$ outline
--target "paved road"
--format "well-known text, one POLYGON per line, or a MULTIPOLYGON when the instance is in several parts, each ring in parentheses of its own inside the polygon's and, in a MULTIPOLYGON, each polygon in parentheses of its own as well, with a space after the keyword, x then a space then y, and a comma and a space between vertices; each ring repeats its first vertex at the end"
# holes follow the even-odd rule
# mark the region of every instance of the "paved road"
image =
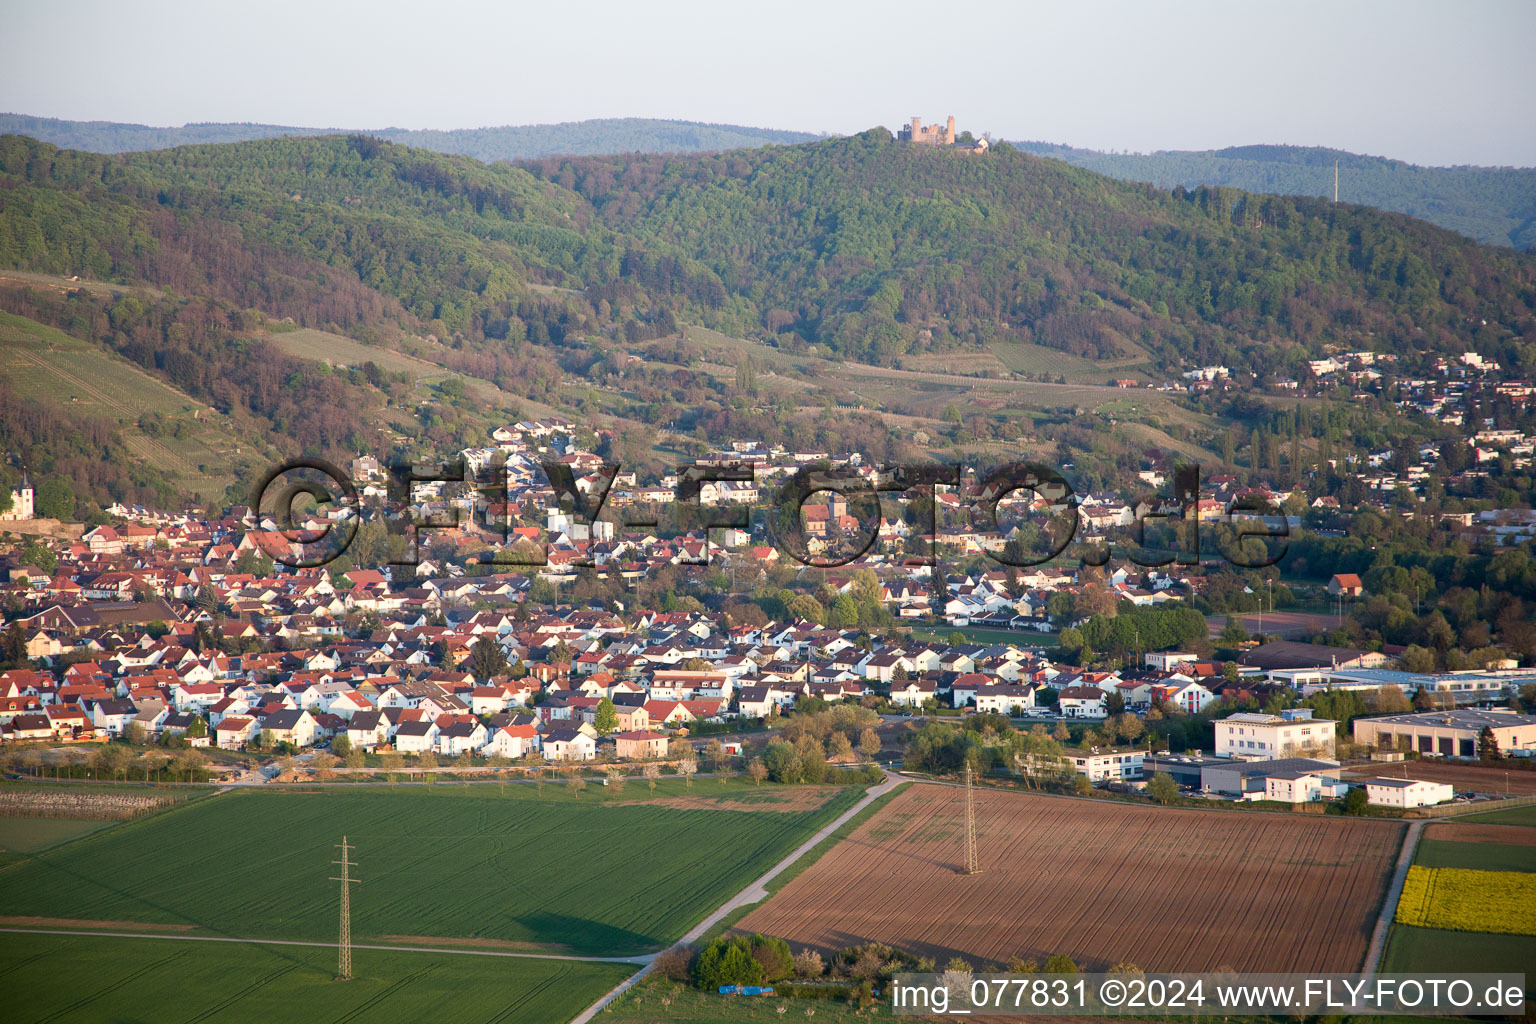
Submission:
MULTIPOLYGON (((193 935, 159 932, 146 933, 79 929, 56 929, 0 927, 0 932, 23 934, 47 934, 77 936, 99 936, 169 940, 335 948, 336 943, 330 942, 193 935)), ((353 943, 353 949, 471 955, 498 957, 649 965, 655 954, 632 957, 595 957, 414 945, 390 945, 353 943)))
MULTIPOLYGON (((887 773, 885 781, 869 789, 864 797, 842 814, 825 826, 743 890, 718 908, 682 937, 678 943, 695 942, 733 911, 757 903, 768 896, 766 885, 875 800, 887 793, 904 780, 887 773)), ((649 974, 654 964, 648 962, 641 970, 611 990, 595 1003, 573 1019, 569 1024, 587 1024, 613 1001, 649 974)))
POLYGON ((1387 936, 1390 929, 1406 878, 1407 871, 1413 860, 1422 830, 1427 822, 1423 820, 1411 822, 1404 836, 1395 870, 1374 930, 1365 961, 1365 971, 1369 974, 1374 974, 1379 970, 1387 936))

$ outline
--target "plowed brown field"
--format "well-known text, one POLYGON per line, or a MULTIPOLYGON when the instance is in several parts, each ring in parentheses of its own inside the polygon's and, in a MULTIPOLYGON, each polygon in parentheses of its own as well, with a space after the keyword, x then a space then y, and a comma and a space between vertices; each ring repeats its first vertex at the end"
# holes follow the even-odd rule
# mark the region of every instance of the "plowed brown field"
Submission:
POLYGON ((826 951, 873 939, 945 960, 956 952, 978 963, 1067 952, 1085 969, 1129 961, 1149 970, 1354 971, 1360 968, 1405 828, 1400 822, 1291 814, 1167 808, 988 791, 975 793, 981 875, 963 876, 954 870, 963 858, 964 790, 918 784, 908 789, 737 925, 744 932, 760 932, 826 951))

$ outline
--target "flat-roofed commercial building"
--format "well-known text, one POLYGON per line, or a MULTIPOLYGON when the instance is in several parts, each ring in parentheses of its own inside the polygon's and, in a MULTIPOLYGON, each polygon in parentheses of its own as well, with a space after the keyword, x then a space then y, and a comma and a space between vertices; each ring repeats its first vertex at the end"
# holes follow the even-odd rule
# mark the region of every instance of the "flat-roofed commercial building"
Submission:
POLYGON ((1331 720, 1311 718, 1309 710, 1297 709, 1278 715, 1239 713, 1215 722, 1215 753, 1219 756, 1253 760, 1274 759, 1302 755, 1330 757, 1334 754, 1335 723, 1331 720))
POLYGON ((1469 758, 1478 757, 1477 742, 1483 728, 1489 728, 1501 751, 1536 748, 1536 716, 1502 709, 1454 709, 1354 719, 1352 726, 1355 742, 1385 749, 1408 749, 1424 755, 1469 758))
POLYGON ((1407 779, 1376 778, 1364 781, 1369 804, 1373 805, 1403 808, 1411 808, 1435 805, 1452 799, 1454 795, 1453 787, 1449 784, 1407 779))

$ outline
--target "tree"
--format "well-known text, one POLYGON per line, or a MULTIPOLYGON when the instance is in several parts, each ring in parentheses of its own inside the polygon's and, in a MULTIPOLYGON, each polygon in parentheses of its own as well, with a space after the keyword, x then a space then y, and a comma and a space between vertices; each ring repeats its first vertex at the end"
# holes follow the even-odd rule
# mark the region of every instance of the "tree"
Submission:
POLYGON ((331 742, 330 747, 332 752, 340 758, 345 759, 349 756, 352 750, 352 746, 349 738, 345 735, 341 735, 334 738, 331 742))
POLYGON ((859 746, 859 751, 869 757, 873 757, 879 753, 882 748, 882 743, 875 729, 867 727, 860 733, 859 746))
POLYGON ((594 721, 594 726, 601 736, 606 737, 619 727, 619 720, 615 705, 609 697, 603 697, 597 706, 594 721))
POLYGON ((198 771, 204 766, 205 760, 204 756, 199 750, 189 747, 181 752, 171 763, 170 768, 174 776, 191 781, 195 779, 198 771))
POLYGON ((587 780, 578 772, 571 774, 566 781, 567 790, 575 797, 579 797, 587 786, 587 780))
POLYGON ((618 793, 622 793, 625 785, 625 770, 623 766, 617 765, 611 765, 605 769, 605 774, 608 786, 618 793))
POLYGON ((1360 815, 1364 813, 1368 805, 1368 795, 1364 787, 1352 787, 1347 793, 1343 802, 1343 809, 1346 814, 1355 815, 1360 815))
POLYGON ((754 782, 754 784, 760 786, 761 782, 767 778, 769 773, 767 768, 762 759, 754 757, 748 761, 747 768, 747 774, 754 782))
POLYGON ((661 770, 658 764, 653 762, 645 765, 642 769, 642 775, 646 780, 650 791, 654 793, 661 770))
POLYGON ((1479 732, 1477 743, 1478 758, 1486 762, 1499 761, 1502 757, 1496 737, 1490 727, 1485 725, 1479 732))
POLYGON ((484 682, 495 676, 507 674, 508 661, 505 653, 499 644, 488 636, 482 636, 473 643, 466 667, 479 681, 484 682))
POLYGON ((720 739, 711 739, 705 748, 704 757, 714 771, 723 772, 728 764, 730 757, 720 739))
POLYGON ((1044 967, 1044 972, 1051 974, 1075 974, 1079 972, 1078 967, 1070 957, 1064 954, 1056 954, 1047 958, 1044 967))
POLYGON ((1416 645, 1409 645, 1401 653, 1398 660, 1398 668, 1403 671, 1422 674, 1435 672, 1437 666, 1434 652, 1422 646, 1416 645))
POLYGON ((13 621, 5 629, 3 638, 0 642, 0 656, 7 665, 22 666, 27 661, 26 638, 24 630, 19 622, 13 621))
POLYGON ((686 754, 678 763, 677 770, 685 779, 685 786, 691 789, 691 780, 698 770, 698 762, 690 747, 686 754))
POLYGON ((57 567, 57 556, 45 545, 35 542, 29 542, 21 550, 21 564, 25 566, 33 566, 46 572, 54 572, 57 567))
POLYGON ((794 746, 787 742, 779 740, 768 744, 764 751, 762 762, 766 768, 768 777, 778 783, 797 783, 802 781, 803 771, 801 756, 794 746))
POLYGON ((709 991, 727 985, 759 985, 766 979, 763 965, 751 955, 751 941, 744 936, 735 936, 729 939, 722 937, 711 942, 700 955, 695 968, 695 972, 700 988, 709 991))
POLYGON ((1179 796, 1179 787, 1171 775, 1163 772, 1155 772, 1147 784, 1147 793, 1159 803, 1165 805, 1171 804, 1179 796))
POLYGON ((1121 714, 1116 721, 1116 732, 1125 742, 1133 744, 1142 736, 1145 730, 1145 725, 1139 717, 1133 714, 1121 714))
POLYGON ((1420 686, 1415 692, 1412 701, 1412 707, 1414 711, 1422 712, 1433 710, 1434 706, 1434 702, 1428 687, 1420 686))

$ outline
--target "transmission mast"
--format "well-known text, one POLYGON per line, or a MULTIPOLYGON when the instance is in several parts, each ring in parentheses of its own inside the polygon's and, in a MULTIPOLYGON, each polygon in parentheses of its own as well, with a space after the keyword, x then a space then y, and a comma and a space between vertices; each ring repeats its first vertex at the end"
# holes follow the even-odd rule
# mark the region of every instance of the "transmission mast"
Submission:
POLYGON ((965 867, 961 873, 969 875, 979 874, 975 817, 974 810, 974 791, 971 765, 967 760, 965 778, 965 818, 965 867))
POLYGON ((350 918, 350 886, 359 882, 356 878, 351 877, 350 869, 357 865, 349 859, 351 848, 345 835, 342 844, 338 844, 342 859, 331 862, 340 866, 341 872, 339 877, 332 876, 331 880, 341 882, 340 905, 339 957, 337 980, 350 980, 352 975, 352 952, 350 918))

